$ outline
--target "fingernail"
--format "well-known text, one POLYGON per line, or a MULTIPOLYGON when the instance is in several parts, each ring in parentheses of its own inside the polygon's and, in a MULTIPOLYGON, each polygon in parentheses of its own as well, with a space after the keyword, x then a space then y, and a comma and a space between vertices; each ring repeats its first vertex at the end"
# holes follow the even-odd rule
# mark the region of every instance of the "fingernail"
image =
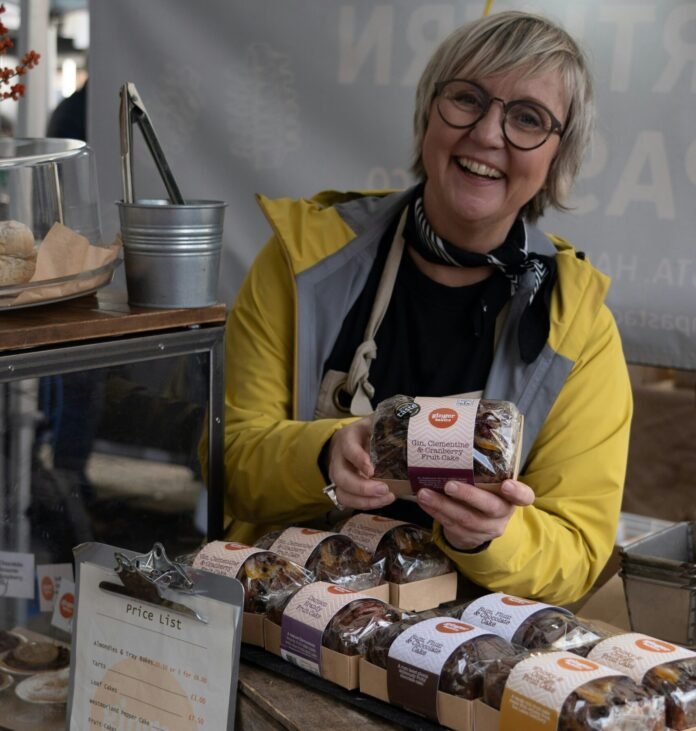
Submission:
POLYGON ((509 495, 513 493, 515 489, 515 486, 513 482, 509 480, 505 480, 501 486, 501 492, 506 495, 509 495))
POLYGON ((445 484, 444 491, 447 495, 453 496, 457 494, 459 489, 459 485, 453 482, 449 482, 445 484))
POLYGON ((433 493, 429 490, 425 488, 421 488, 417 493, 417 497, 418 501, 428 504, 432 503, 433 499, 433 493))
POLYGON ((379 495, 386 495, 389 491, 389 490, 388 486, 384 484, 379 484, 375 489, 376 494, 379 495))

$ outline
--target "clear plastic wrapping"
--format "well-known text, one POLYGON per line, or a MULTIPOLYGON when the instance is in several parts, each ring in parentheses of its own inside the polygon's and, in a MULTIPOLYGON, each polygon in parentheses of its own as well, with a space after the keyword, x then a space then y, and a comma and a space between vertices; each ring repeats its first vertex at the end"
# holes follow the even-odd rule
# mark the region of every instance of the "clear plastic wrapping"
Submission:
POLYGON ((368 597, 361 597, 342 607, 330 621, 323 634, 322 645, 330 649, 346 655, 363 655, 365 650, 365 644, 373 633, 402 619, 402 613, 394 607, 378 600, 368 597))
MULTIPOLYGON (((483 671, 487 664, 502 657, 512 656, 516 653, 512 645, 503 639, 494 635, 484 635, 475 637, 464 643, 450 655, 443 667, 440 675, 439 690, 453 695, 472 700, 483 695, 483 671)), ((406 616, 403 620, 377 630, 366 640, 364 653, 367 660, 373 664, 386 669, 389 650, 393 642, 405 629, 426 618, 422 614, 406 616)))
POLYGON ((517 630, 512 639, 513 644, 529 650, 542 649, 551 649, 559 651, 569 651, 582 656, 586 656, 595 644, 605 637, 606 633, 577 618, 573 615, 552 607, 548 607, 537 612, 526 619, 517 630))
POLYGON ((257 614, 263 614, 273 621, 278 621, 288 601, 302 587, 311 582, 311 575, 300 566, 270 551, 264 551, 252 555, 244 562, 236 577, 242 584, 245 592, 244 611, 257 614))
MULTIPOLYGON (((516 406, 512 402, 480 399, 476 416, 474 439, 474 479, 476 483, 499 483, 514 476, 519 445, 522 435, 522 417, 516 406)), ((418 401, 410 396, 396 395, 379 403, 375 411, 370 446, 371 459, 375 468, 374 478, 381 479, 408 480, 407 454, 407 439, 410 411, 406 405, 418 401)))
MULTIPOLYGON (((322 541, 311 553, 304 566, 314 581, 326 581, 356 591, 372 588, 384 582, 384 561, 376 560, 347 536, 336 533, 322 541)), ((284 531, 280 530, 263 535, 255 544, 259 548, 269 549, 284 531)))
POLYGON ((663 695, 665 699, 667 725, 676 731, 682 731, 696 726, 696 657, 673 661, 657 666, 648 671, 643 678, 643 685, 647 688, 663 695))
POLYGON ((416 525, 409 524, 395 527, 382 538, 373 557, 377 561, 384 560, 386 581, 403 584, 442 575, 453 571, 453 566, 449 558, 442 553, 432 541, 429 531, 416 525))
MULTIPOLYGON (((387 530, 379 541, 373 555, 373 561, 377 563, 383 562, 385 580, 393 583, 404 584, 435 577, 454 571, 453 562, 433 543, 430 531, 423 527, 413 524, 401 524, 387 530)), ((341 521, 334 527, 335 531, 342 531, 348 520, 354 520, 354 518, 341 521)), ((358 514, 358 517, 368 517, 369 514, 358 514)), ((351 534, 347 529, 345 534, 351 534)), ((369 516, 375 518, 379 516, 369 516)))
MULTIPOLYGON (((237 571, 235 577, 242 583, 244 590, 244 612, 266 615, 274 621, 278 621, 288 601, 299 589, 312 581, 310 573, 302 567, 272 551, 264 550, 248 556, 237 571)), ((230 575, 224 563, 213 560, 207 563, 204 570, 226 576, 230 575)), ((192 567, 201 551, 175 558, 177 563, 192 567)))
MULTIPOLYGON (((579 686, 569 694, 561 709, 557 731, 665 731, 665 714, 663 698, 639 685, 626 676, 618 675, 592 680, 579 686)), ((484 667, 483 701, 494 708, 500 709, 505 685, 512 669, 520 662, 535 653, 526 653, 491 661, 484 667)))

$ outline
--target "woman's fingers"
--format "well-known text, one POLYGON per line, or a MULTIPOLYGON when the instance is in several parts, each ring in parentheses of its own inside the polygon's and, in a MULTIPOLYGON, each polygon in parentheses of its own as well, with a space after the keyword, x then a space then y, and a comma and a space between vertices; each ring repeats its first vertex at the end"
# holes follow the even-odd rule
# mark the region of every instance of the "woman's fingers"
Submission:
POLYGON ((335 486, 336 498, 342 506, 358 509, 376 509, 392 503, 395 498, 383 482, 370 479, 374 471, 368 452, 372 422, 371 417, 365 417, 342 428, 333 435, 329 448, 329 474, 335 486))
POLYGON ((390 504, 395 500, 395 497, 383 483, 373 483, 373 485, 365 487, 362 494, 345 487, 336 486, 336 496, 339 504, 343 506, 361 510, 375 510, 390 504))
POLYGON ((332 469, 347 462, 359 472, 369 477, 375 471, 368 453, 372 420, 371 417, 365 417, 357 421, 347 425, 338 430, 331 438, 328 455, 329 472, 334 480, 332 469))
POLYGON ((502 483, 501 492, 507 501, 515 505, 522 507, 532 505, 535 499, 535 495, 531 487, 517 480, 507 480, 502 483))
POLYGON ((464 549, 471 549, 502 535, 515 509, 532 504, 534 500, 534 494, 530 487, 516 480, 506 480, 503 484, 499 495, 485 489, 464 483, 454 482, 446 483, 444 494, 425 489, 418 490, 417 499, 421 508, 442 525, 447 540, 456 547, 464 549))

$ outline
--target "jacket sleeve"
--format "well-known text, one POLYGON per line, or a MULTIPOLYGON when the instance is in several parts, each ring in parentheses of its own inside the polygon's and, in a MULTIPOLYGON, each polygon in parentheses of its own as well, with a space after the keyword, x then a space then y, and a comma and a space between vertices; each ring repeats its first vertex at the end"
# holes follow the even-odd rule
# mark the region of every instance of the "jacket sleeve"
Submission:
POLYGON ((290 524, 310 520, 327 512, 333 506, 321 490, 325 482, 318 465, 319 454, 324 444, 347 420, 326 419, 309 422, 293 421, 293 399, 295 335, 295 300, 294 283, 282 245, 273 237, 259 254, 244 282, 227 320, 225 336, 225 407, 224 452, 226 488, 226 515, 251 524, 290 524))
POLYGON ((607 561, 614 546, 626 468, 632 404, 632 394, 619 334, 612 316, 606 306, 601 307, 589 339, 558 396, 535 442, 520 479, 534 489, 536 499, 532 506, 516 509, 502 536, 493 540, 488 548, 480 553, 468 554, 454 550, 445 541, 439 523, 434 528, 435 541, 455 562, 463 575, 486 588, 563 605, 579 599, 591 587, 607 561))

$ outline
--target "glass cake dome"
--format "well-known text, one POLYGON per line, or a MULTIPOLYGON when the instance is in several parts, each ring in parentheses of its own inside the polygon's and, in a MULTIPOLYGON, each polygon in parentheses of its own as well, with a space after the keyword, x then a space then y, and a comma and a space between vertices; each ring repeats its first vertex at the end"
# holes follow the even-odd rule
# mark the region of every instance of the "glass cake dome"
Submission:
POLYGON ((101 244, 101 231, 95 161, 93 151, 85 142, 67 139, 35 138, 0 138, 0 221, 16 221, 31 229, 36 244, 40 242, 55 223, 61 223, 84 237, 92 244, 101 244))

